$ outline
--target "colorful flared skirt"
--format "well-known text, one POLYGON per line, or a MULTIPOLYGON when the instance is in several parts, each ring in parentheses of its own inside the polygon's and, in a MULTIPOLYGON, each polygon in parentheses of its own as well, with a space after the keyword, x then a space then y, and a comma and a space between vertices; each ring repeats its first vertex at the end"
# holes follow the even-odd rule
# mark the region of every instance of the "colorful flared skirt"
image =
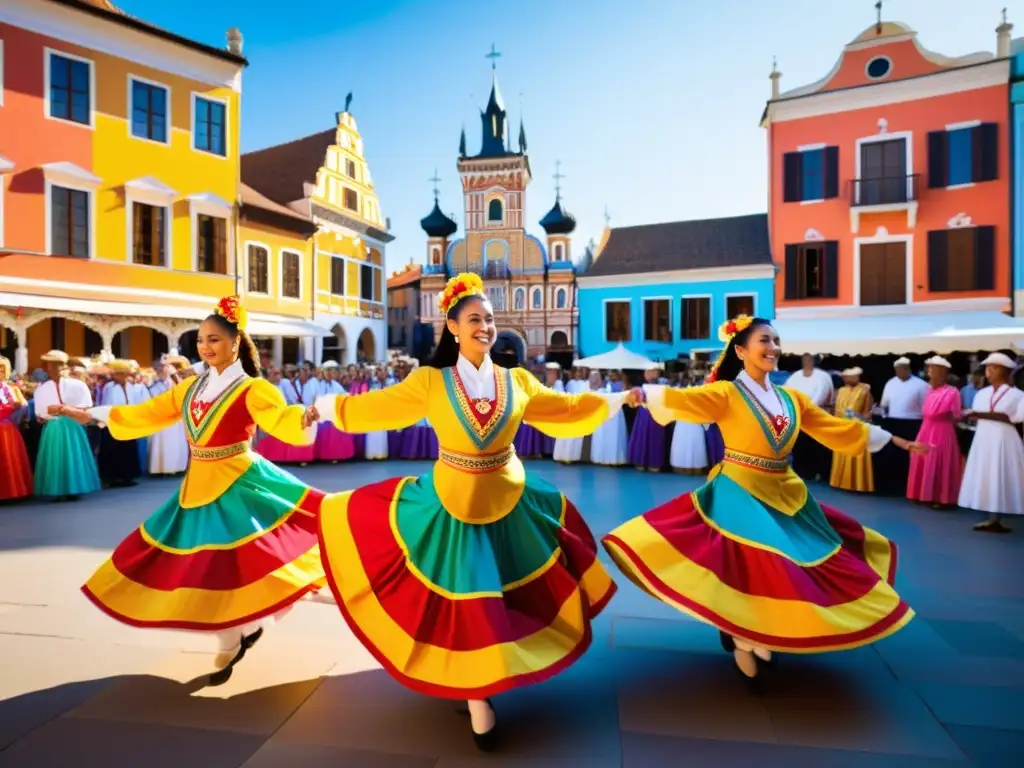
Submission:
POLYGON ((295 446, 280 440, 269 434, 258 442, 255 449, 256 453, 269 461, 279 464, 304 464, 313 462, 315 458, 315 443, 307 446, 295 446))
POLYGON ((655 421, 647 408, 642 408, 637 411, 628 445, 628 463, 638 468, 653 470, 660 470, 666 465, 667 453, 667 429, 655 421))
POLYGON ((315 459, 322 461, 339 461, 352 459, 356 454, 355 440, 353 436, 336 428, 332 423, 322 423, 318 425, 315 443, 315 459))
POLYGON ((605 536, 602 542, 624 573, 647 593, 730 635, 771 650, 800 653, 840 650, 869 644, 901 629, 914 615, 893 588, 896 570, 896 547, 892 542, 830 507, 820 506, 810 495, 803 509, 791 517, 766 506, 729 478, 721 475, 703 486, 626 523, 605 536))
POLYGON ((554 447, 554 439, 545 435, 533 426, 522 422, 517 432, 514 442, 517 455, 521 458, 540 458, 552 455, 554 447))
POLYGON ((404 430, 402 434, 402 446, 400 455, 402 459, 421 460, 425 459, 436 460, 439 455, 439 444, 433 428, 428 426, 415 425, 404 430))
POLYGON ((113 553, 82 588, 86 596, 103 611, 119 621, 137 627, 214 631, 243 625, 274 614, 325 584, 317 539, 317 519, 323 494, 302 484, 298 479, 268 462, 258 460, 212 504, 183 509, 176 494, 117 547, 113 553))
POLYGON ((0 420, 0 502, 28 497, 33 494, 33 476, 31 466, 25 444, 19 430, 12 422, 0 420))
POLYGON ((351 629, 374 656, 400 682, 417 691, 444 698, 479 699, 549 678, 578 660, 591 643, 591 620, 604 608, 616 588, 597 556, 597 544, 579 513, 554 486, 528 475, 520 501, 507 515, 492 523, 468 524, 447 513, 435 491, 432 473, 418 478, 397 478, 325 498, 320 525, 320 544, 329 584, 351 629))
POLYGON ((34 483, 35 496, 54 498, 88 494, 100 490, 101 485, 96 462, 85 427, 67 417, 62 416, 48 420, 43 427, 37 456, 34 483))

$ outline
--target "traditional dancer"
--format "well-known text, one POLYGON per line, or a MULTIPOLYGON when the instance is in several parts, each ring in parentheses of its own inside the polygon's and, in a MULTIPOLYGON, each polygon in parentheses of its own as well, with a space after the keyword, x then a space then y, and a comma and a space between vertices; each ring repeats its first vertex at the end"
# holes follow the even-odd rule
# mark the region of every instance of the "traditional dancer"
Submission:
POLYGON ((6 357, 0 356, 0 502, 29 497, 33 490, 33 478, 31 466, 25 444, 15 420, 27 409, 26 400, 19 389, 9 383, 12 373, 11 363, 6 357))
MULTIPOLYGON (((660 472, 666 463, 666 449, 668 442, 667 428, 657 423, 646 408, 642 408, 637 411, 628 442, 628 462, 641 471, 660 472)), ((646 384, 668 384, 662 375, 663 367, 659 362, 649 366, 644 373, 644 379, 646 384)), ((703 444, 703 431, 700 438, 703 444)))
POLYGON ((255 348, 245 331, 246 313, 234 296, 221 301, 199 329, 197 345, 209 368, 200 376, 188 378, 168 392, 139 405, 81 409, 58 405, 53 410, 84 422, 93 419, 105 424, 115 438, 128 439, 153 434, 184 418, 192 457, 180 490, 121 543, 83 587, 83 591, 104 613, 135 627, 192 630, 216 633, 219 643, 211 685, 226 682, 233 668, 258 639, 270 617, 279 618, 301 597, 325 584, 317 543, 316 519, 323 495, 252 452, 249 441, 257 426, 285 441, 312 444, 316 431, 301 407, 287 406, 276 388, 260 377, 255 348))
MULTIPOLYGON (((126 487, 135 486, 142 473, 141 458, 137 439, 118 439, 111 435, 110 430, 104 430, 101 435, 99 447, 99 470, 101 479, 111 487, 126 487)), ((113 378, 104 388, 100 406, 111 407, 141 404, 149 399, 149 392, 127 379, 138 369, 134 361, 115 360, 107 364, 113 378)))
POLYGON ((99 491, 101 486, 95 458, 85 427, 71 419, 54 414, 54 407, 62 405, 77 408, 88 408, 94 404, 88 385, 64 375, 69 357, 64 351, 52 350, 41 356, 49 379, 37 387, 33 396, 35 416, 44 423, 36 459, 34 485, 35 495, 60 500, 76 500, 79 496, 99 491))
MULTIPOLYGON (((839 451, 835 451, 832 458, 832 468, 829 483, 833 487, 848 491, 870 493, 874 491, 874 470, 872 457, 863 453, 852 455, 839 451)), ((870 388, 867 384, 861 382, 862 368, 855 367, 842 371, 844 385, 837 393, 835 405, 835 415, 839 418, 870 422, 872 413, 873 403, 870 388)))
MULTIPOLYGON (((255 450, 260 456, 276 464, 298 464, 302 467, 315 460, 315 441, 310 444, 293 444, 283 439, 279 439, 272 434, 268 434, 257 443, 255 450)), ((303 402, 303 391, 308 379, 308 370, 304 365, 298 378, 283 378, 279 389, 287 405, 310 405, 316 398, 315 390, 311 390, 308 403, 303 402)))
POLYGON ((928 454, 911 456, 906 495, 910 500, 939 507, 956 507, 960 490, 963 466, 956 425, 961 417, 961 396, 959 391, 947 383, 951 367, 950 362, 941 356, 935 356, 925 361, 931 388, 925 398, 922 409, 923 423, 916 440, 931 447, 928 454))
POLYGON ((982 362, 989 385, 977 392, 971 409, 964 411, 963 416, 977 422, 977 429, 968 455, 958 501, 960 507, 989 513, 988 519, 973 527, 978 531, 992 533, 1009 533, 1012 529, 1003 523, 1004 515, 1024 515, 1024 444, 1016 426, 1024 421, 1024 392, 1012 386, 1011 379, 1015 364, 1012 358, 1002 353, 993 353, 982 362))
POLYGON ((616 589, 597 557, 596 544, 582 517, 557 489, 527 472, 511 447, 521 419, 554 436, 587 434, 617 412, 630 393, 607 397, 583 394, 574 397, 550 391, 525 370, 494 366, 488 353, 496 338, 493 311, 479 276, 463 274, 449 281, 440 299, 440 310, 447 320, 433 360, 396 386, 355 397, 325 398, 317 403, 315 415, 333 419, 343 430, 364 432, 407 425, 429 415, 443 446, 432 473, 390 480, 326 498, 321 517, 321 551, 336 601, 354 633, 396 679, 416 691, 447 698, 468 699, 473 736, 481 750, 493 749, 497 739, 495 713, 486 697, 551 677, 578 659, 591 643, 591 623, 616 589))
POLYGON ((737 667, 747 680, 758 676, 758 661, 770 662, 774 651, 808 653, 849 648, 870 643, 898 630, 914 615, 892 587, 896 567, 895 545, 832 508, 818 504, 786 460, 800 429, 834 450, 856 455, 880 448, 891 440, 907 450, 922 451, 927 449, 857 420, 838 419, 816 406, 803 393, 772 385, 770 378, 781 352, 777 335, 768 320, 740 317, 723 325, 719 335, 728 343, 706 385, 685 390, 648 385, 645 390, 648 407, 660 423, 682 420, 720 423, 726 444, 725 462, 713 469, 706 484, 618 527, 602 541, 620 568, 646 592, 719 629, 725 649, 732 651, 737 667))
MULTIPOLYGON (((831 376, 827 372, 816 367, 816 358, 810 354, 804 354, 801 359, 801 370, 792 374, 786 382, 787 387, 804 393, 818 407, 829 408, 834 401, 835 393, 831 376)), ((794 470, 805 480, 814 481, 828 477, 831 458, 826 448, 805 434, 799 434, 792 453, 794 470)))

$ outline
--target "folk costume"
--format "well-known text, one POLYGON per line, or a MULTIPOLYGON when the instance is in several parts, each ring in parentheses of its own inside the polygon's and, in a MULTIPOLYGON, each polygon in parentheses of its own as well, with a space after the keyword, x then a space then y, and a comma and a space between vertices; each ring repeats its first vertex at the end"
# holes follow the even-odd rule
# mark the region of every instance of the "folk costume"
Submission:
MULTIPOLYGON (((316 427, 302 428, 304 407, 287 406, 278 389, 264 379, 247 376, 238 360, 219 373, 213 367, 176 385, 172 390, 138 405, 95 408, 88 413, 104 424, 114 438, 128 440, 157 433, 183 419, 192 457, 180 490, 115 549, 112 555, 83 586, 83 592, 98 607, 116 620, 136 627, 192 630, 217 633, 221 651, 215 666, 230 668, 261 635, 265 620, 282 616, 294 602, 325 583, 317 543, 316 519, 323 495, 249 450, 256 426, 289 443, 313 445, 316 427)), ((244 331, 245 313, 233 298, 222 300, 216 310, 244 331)))
MULTIPOLYGON (((625 394, 614 399, 586 394, 570 396, 553 392, 525 370, 499 367, 486 357, 479 369, 460 355, 455 367, 417 369, 398 385, 355 397, 324 398, 315 409, 347 432, 399 428, 428 417, 438 433, 441 454, 432 471, 420 477, 395 478, 325 498, 320 523, 321 552, 335 599, 353 632, 395 679, 414 690, 445 698, 477 700, 553 676, 576 661, 591 643, 591 623, 611 597, 616 587, 597 557, 597 544, 579 512, 554 486, 528 473, 514 451, 513 441, 522 420, 555 437, 587 435, 620 410, 625 394)), ((450 281, 442 297, 442 314, 458 299, 484 293, 479 277, 462 275, 450 281), (461 284, 472 294, 452 291, 461 284)))
MULTIPOLYGON (((831 486, 842 490, 869 493, 875 491, 873 456, 863 454, 851 455, 841 452, 833 452, 832 467, 829 482, 831 486)), ((835 414, 838 418, 866 421, 872 409, 872 398, 870 388, 866 383, 858 383, 854 385, 845 385, 839 389, 836 397, 835 414)), ((844 370, 843 376, 859 376, 864 372, 859 368, 844 370)))
MULTIPOLYGON (((582 458, 584 446, 584 436, 575 437, 556 437, 554 444, 552 457, 555 461, 566 464, 573 464, 579 462, 582 458)), ((584 393, 589 393, 593 394, 587 381, 583 379, 572 379, 565 386, 565 393, 573 395, 578 395, 584 393)))
MULTIPOLYGON (((624 413, 620 410, 597 428, 590 437, 590 460, 593 464, 605 466, 625 466, 628 461, 628 447, 629 441, 624 413)), ((613 390, 611 383, 592 391, 604 397, 612 397, 616 394, 613 390)), ((619 394, 624 390, 620 389, 619 394)))
MULTIPOLYGON (((649 410, 660 423, 682 420, 698 423, 713 422, 720 426, 726 445, 724 462, 713 468, 705 485, 625 523, 603 538, 603 543, 623 572, 647 593, 720 630, 725 647, 769 660, 772 651, 807 653, 844 649, 871 643, 900 629, 914 614, 893 589, 897 551, 890 541, 829 506, 819 504, 786 460, 801 430, 835 451, 856 455, 881 448, 891 436, 860 421, 839 419, 814 405, 804 393, 768 383, 766 390, 743 371, 732 381, 718 381, 682 390, 650 385, 644 388, 649 410)), ((739 318, 722 328, 725 339, 738 332, 735 324, 750 318, 739 318)), ((756 675, 744 669, 737 654, 737 664, 748 678, 756 675)))
MULTIPOLYGON (((792 452, 794 469, 803 479, 811 481, 829 476, 831 460, 828 450, 806 434, 800 434, 792 452)), ((828 409, 835 400, 835 391, 831 376, 819 368, 813 368, 809 374, 801 370, 794 372, 787 380, 785 386, 803 393, 817 406, 828 409)))
MULTIPOLYGON (((149 473, 153 475, 174 475, 184 473, 187 469, 190 452, 184 422, 180 420, 153 435, 150 441, 149 464, 149 473)), ((155 380, 149 390, 152 397, 157 397, 171 390, 181 379, 176 372, 171 378, 155 380)), ((188 359, 176 356, 166 360, 165 364, 172 366, 177 371, 188 367, 188 359)))
MULTIPOLYGON (((380 430, 366 434, 364 457, 369 460, 386 460, 389 455, 389 432, 385 430, 380 430)), ((374 391, 395 385, 395 380, 389 376, 383 381, 375 374, 369 383, 369 390, 374 391)))
MULTIPOLYGON (((637 411, 628 440, 628 463, 643 471, 660 472, 666 463, 669 440, 667 428, 657 423, 646 408, 641 407, 637 411)), ((664 366, 656 362, 646 369, 655 377, 650 383, 667 384, 668 382, 659 376, 664 366)), ((703 450, 703 430, 700 435, 703 450)))
POLYGON ((7 501, 28 497, 33 493, 33 478, 31 466, 25 444, 15 420, 27 407, 26 400, 19 389, 9 384, 6 380, 11 371, 10 361, 0 356, 0 367, 3 371, 4 377, 0 379, 0 501, 7 501))
MULTIPOLYGON (((268 432, 257 444, 255 450, 261 457, 276 464, 296 464, 305 465, 315 460, 315 441, 311 444, 293 444, 282 438, 278 438, 268 432)), ((303 384, 296 379, 282 378, 279 389, 287 406, 303 406, 303 384)), ((312 404, 312 400, 305 405, 312 404)))
MULTIPOLYGON (((962 477, 963 465, 959 443, 957 425, 961 417, 961 393, 955 388, 947 384, 931 388, 925 397, 922 410, 923 422, 915 441, 930 445, 930 453, 910 456, 910 467, 906 493, 908 499, 933 505, 956 506, 959 495, 962 477)), ((935 365, 951 369, 951 364, 944 358, 937 356, 927 359, 925 365, 935 365)))
MULTIPOLYGON (((88 386, 83 382, 61 375, 57 380, 50 379, 39 385, 33 395, 35 417, 44 421, 35 466, 34 489, 36 496, 60 499, 71 499, 100 490, 101 486, 95 458, 85 427, 71 419, 63 416, 50 416, 49 406, 62 405, 86 409, 94 403, 88 386)), ((62 351, 52 350, 41 357, 42 362, 68 364, 68 355, 62 351)))
MULTIPOLYGON (((356 442, 353 435, 342 432, 329 423, 319 423, 315 449, 315 458, 319 461, 337 462, 351 459, 357 455, 356 442)), ((342 394, 346 392, 345 387, 335 378, 320 380, 311 377, 302 387, 302 403, 307 406, 313 405, 318 397, 327 394, 342 394)), ((336 369, 338 365, 336 361, 328 361, 323 365, 326 370, 336 369)))
MULTIPOLYGON (((517 455, 521 458, 536 459, 552 455, 554 448, 554 440, 526 422, 522 422, 516 435, 514 443, 517 455)), ((560 379, 556 379, 550 387, 554 392, 565 392, 565 387, 560 379)), ((556 362, 550 362, 545 365, 545 371, 551 371, 560 372, 560 365, 556 362)))
MULTIPOLYGON (((134 485, 143 473, 143 467, 137 438, 120 440, 111 435, 110 430, 103 430, 100 437, 98 462, 101 479, 111 487, 122 487, 134 485)), ((100 406, 111 407, 141 404, 149 399, 148 391, 124 379, 138 368, 134 361, 116 360, 109 363, 108 367, 115 376, 120 376, 121 380, 113 380, 104 385, 100 406)))

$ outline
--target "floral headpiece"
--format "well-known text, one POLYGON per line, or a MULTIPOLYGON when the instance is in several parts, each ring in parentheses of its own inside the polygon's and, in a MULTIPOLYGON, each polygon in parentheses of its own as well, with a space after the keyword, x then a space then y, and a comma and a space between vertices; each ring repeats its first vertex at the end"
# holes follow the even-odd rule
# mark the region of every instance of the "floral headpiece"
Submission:
POLYGON ((747 315, 740 315, 722 324, 719 329, 718 336, 721 341, 726 345, 715 362, 710 373, 705 379, 705 383, 712 383, 718 380, 718 373, 728 351, 728 346, 736 335, 748 329, 754 323, 754 318, 747 315))
POLYGON ((248 321, 248 313, 241 304, 238 296, 230 296, 221 299, 214 309, 215 313, 234 325, 241 331, 245 331, 248 321))
POLYGON ((447 315, 450 308, 466 297, 473 296, 486 296, 482 279, 478 275, 471 273, 461 273, 448 281, 438 301, 439 309, 442 315, 447 315))

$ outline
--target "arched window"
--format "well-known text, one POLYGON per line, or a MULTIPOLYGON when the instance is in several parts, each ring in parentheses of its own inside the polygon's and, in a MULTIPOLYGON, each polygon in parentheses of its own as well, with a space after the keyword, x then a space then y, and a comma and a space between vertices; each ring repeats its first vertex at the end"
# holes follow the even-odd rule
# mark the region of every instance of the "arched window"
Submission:
POLYGON ((535 287, 532 292, 531 299, 531 307, 534 309, 542 309, 542 291, 540 287, 535 287))
POLYGON ((561 330, 556 330, 551 334, 550 341, 550 347, 568 347, 568 339, 566 333, 561 330))
POLYGON ((562 309, 566 308, 567 296, 567 290, 563 287, 556 288, 555 299, 555 308, 562 309))
POLYGON ((522 311, 525 306, 525 288, 521 287, 516 287, 514 294, 514 311, 522 311))
POLYGON ((436 246, 432 248, 431 255, 432 257, 431 262, 433 265, 437 265, 441 264, 441 257, 440 248, 436 246))
POLYGON ((491 199, 488 205, 488 222, 503 222, 503 206, 500 198, 491 199))
POLYGON ((563 246, 560 242, 554 245, 554 261, 563 261, 563 246))

